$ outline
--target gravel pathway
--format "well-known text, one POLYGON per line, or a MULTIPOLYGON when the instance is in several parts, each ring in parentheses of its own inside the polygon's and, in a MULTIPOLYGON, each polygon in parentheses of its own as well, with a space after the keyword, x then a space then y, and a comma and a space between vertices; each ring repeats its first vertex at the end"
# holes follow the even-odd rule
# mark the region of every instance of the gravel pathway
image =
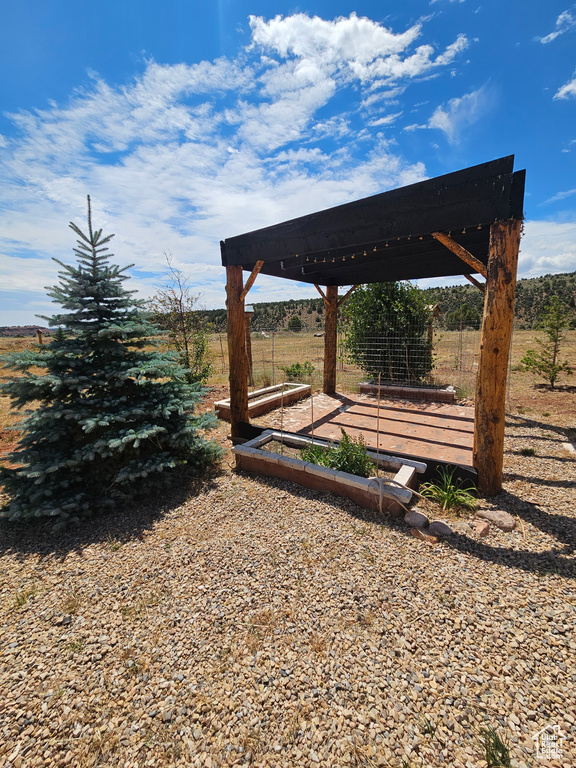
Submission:
POLYGON ((574 578, 576 460, 562 445, 563 434, 514 416, 507 440, 505 493, 484 507, 507 510, 519 518, 516 530, 507 534, 494 528, 482 540, 464 519, 454 522, 459 533, 433 547, 410 536, 405 525, 376 521, 350 502, 281 482, 238 475, 227 470, 165 504, 111 517, 59 538, 4 525, 0 582, 0 766, 245 766, 486 766, 480 731, 491 726, 508 743, 513 766, 574 766, 576 762, 576 594, 574 578), (548 725, 559 725, 565 738, 561 760, 538 760, 532 734, 548 725))

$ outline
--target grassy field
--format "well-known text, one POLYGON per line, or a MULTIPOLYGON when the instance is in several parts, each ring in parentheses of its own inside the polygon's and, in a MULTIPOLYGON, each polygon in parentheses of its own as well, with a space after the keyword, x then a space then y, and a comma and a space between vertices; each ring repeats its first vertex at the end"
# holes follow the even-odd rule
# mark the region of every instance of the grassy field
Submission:
MULTIPOLYGON (((576 431, 576 380, 563 374, 553 392, 544 386, 542 380, 523 370, 519 362, 528 348, 535 346, 536 331, 523 330, 514 332, 512 346, 507 404, 507 411, 536 415, 576 431)), ((266 334, 252 334, 252 353, 254 376, 254 389, 287 380, 283 368, 298 362, 309 361, 315 369, 310 380, 315 390, 321 389, 324 339, 309 333, 278 332, 266 334)), ((433 374, 435 384, 455 385, 461 397, 473 399, 480 335, 479 331, 443 331, 435 334, 435 366, 433 374)), ((210 348, 214 369, 208 384, 220 388, 228 385, 228 355, 226 333, 211 335, 210 348)), ((10 428, 19 420, 19 415, 11 412, 8 397, 0 397, 0 453, 5 452, 14 442, 16 435, 10 428)), ((361 371, 345 361, 340 353, 337 368, 337 386, 339 391, 353 392, 364 377, 361 371)), ((0 338, 0 354, 29 348, 36 343, 33 338, 0 338)), ((562 357, 576 368, 576 331, 571 331, 562 348, 562 357)), ((5 370, 0 369, 0 380, 11 374, 5 370)))

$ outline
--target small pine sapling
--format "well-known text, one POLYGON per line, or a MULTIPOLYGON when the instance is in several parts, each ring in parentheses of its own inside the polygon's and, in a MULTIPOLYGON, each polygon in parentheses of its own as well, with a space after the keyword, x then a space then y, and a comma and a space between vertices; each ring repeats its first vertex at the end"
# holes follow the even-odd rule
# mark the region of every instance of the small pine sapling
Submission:
POLYGON ((170 354, 158 352, 150 340, 159 332, 146 320, 142 303, 123 287, 127 269, 111 264, 107 246, 113 235, 102 237, 102 229, 94 232, 88 196, 88 235, 71 222, 70 226, 77 236, 77 266, 60 263, 60 283, 48 290, 50 297, 66 311, 44 319, 57 330, 50 343, 35 350, 5 356, 5 366, 21 374, 1 385, 0 392, 10 396, 14 409, 27 409, 19 445, 7 459, 16 466, 0 468, 0 477, 10 498, 0 516, 14 520, 53 518, 57 528, 116 504, 118 500, 157 489, 160 479, 171 480, 175 468, 183 464, 200 471, 220 457, 220 446, 206 439, 204 431, 215 426, 214 414, 192 415, 204 392, 200 384, 187 385, 184 372, 170 354))
POLYGON ((545 339, 535 338, 540 350, 528 349, 521 362, 527 370, 544 378, 551 389, 555 387, 556 381, 561 373, 572 374, 573 370, 567 361, 561 361, 560 350, 562 343, 565 339, 567 330, 570 325, 570 316, 568 311, 557 296, 552 296, 540 319, 538 326, 545 335, 545 339))

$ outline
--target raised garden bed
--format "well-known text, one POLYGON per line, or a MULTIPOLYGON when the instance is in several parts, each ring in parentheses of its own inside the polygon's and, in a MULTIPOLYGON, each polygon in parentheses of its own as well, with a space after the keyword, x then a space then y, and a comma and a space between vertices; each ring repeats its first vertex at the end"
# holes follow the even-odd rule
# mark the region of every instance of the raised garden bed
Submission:
MULTIPOLYGON (((378 458, 378 466, 386 472, 381 478, 364 478, 311 463, 282 452, 282 445, 289 449, 301 449, 312 444, 327 446, 329 441, 273 430, 266 430, 260 436, 233 448, 238 469, 288 480, 311 489, 331 492, 336 495, 343 496, 368 509, 379 510, 394 517, 402 515, 412 500, 413 495, 410 489, 417 485, 417 475, 426 472, 426 464, 398 457, 380 454, 378 458)), ((376 452, 368 450, 368 454, 376 463, 377 457, 376 452)))
MULTIPOLYGON (((441 388, 435 387, 415 387, 388 385, 380 384, 380 395, 386 397, 393 397, 412 400, 417 400, 431 402, 439 402, 452 403, 456 401, 456 391, 453 386, 449 386, 441 388)), ((363 382, 359 384, 359 392, 377 395, 379 386, 378 384, 363 382)))
MULTIPOLYGON (((251 419, 276 408, 289 405, 311 394, 311 388, 310 384, 292 383, 288 382, 264 388, 248 393, 248 414, 251 419)), ((230 397, 213 404, 218 416, 222 420, 230 421, 230 397)))

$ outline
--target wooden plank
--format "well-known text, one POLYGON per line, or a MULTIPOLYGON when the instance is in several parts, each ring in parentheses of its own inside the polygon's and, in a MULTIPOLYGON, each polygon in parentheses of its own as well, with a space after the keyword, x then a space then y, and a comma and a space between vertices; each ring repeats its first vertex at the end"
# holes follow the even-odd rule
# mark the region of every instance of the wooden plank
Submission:
POLYGON ((502 490, 506 387, 513 318, 518 255, 522 222, 521 218, 495 222, 491 228, 491 238, 477 380, 475 403, 474 465, 478 473, 480 495, 485 496, 494 496, 502 490))
POLYGON ((481 292, 485 294, 486 292, 486 285, 481 283, 471 275, 465 273, 464 277, 472 284, 478 288, 481 292))
POLYGON ((248 233, 227 239, 224 265, 253 263, 257 260, 273 261, 355 243, 377 242, 388 239, 426 234, 434 231, 489 224, 495 220, 510 218, 513 155, 405 187, 376 195, 248 233))
POLYGON ((240 300, 244 301, 246 296, 253 285, 264 263, 263 259, 256 262, 240 296, 240 300))
POLYGON ((486 267, 467 250, 449 236, 441 232, 436 231, 431 233, 433 237, 443 244, 476 272, 486 278, 486 267))
POLYGON ((336 390, 336 369, 337 347, 337 324, 338 302, 338 286, 328 286, 326 292, 325 318, 324 339, 324 361, 323 384, 323 392, 326 394, 333 394, 336 390))
POLYGON ((229 360, 230 406, 231 437, 239 437, 238 422, 249 422, 248 409, 248 397, 246 343, 246 333, 244 303, 240 298, 243 286, 242 268, 238 265, 226 266, 227 281, 226 285, 227 299, 227 329, 229 360))

